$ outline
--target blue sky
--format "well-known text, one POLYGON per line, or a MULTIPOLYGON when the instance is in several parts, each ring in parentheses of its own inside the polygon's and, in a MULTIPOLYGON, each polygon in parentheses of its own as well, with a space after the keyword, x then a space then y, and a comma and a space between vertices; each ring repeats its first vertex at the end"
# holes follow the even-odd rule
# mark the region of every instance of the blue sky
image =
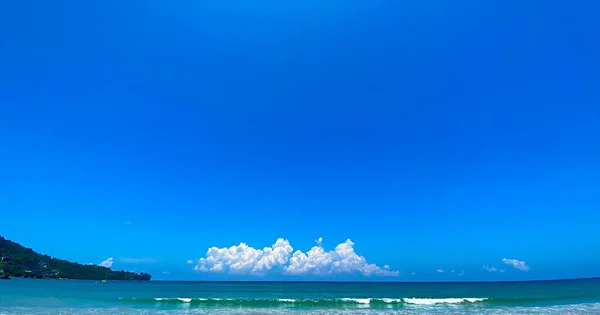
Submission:
POLYGON ((387 279, 405 281, 512 280, 600 276, 600 233, 597 228, 600 217, 600 46, 595 39, 600 29, 600 4, 595 1, 315 1, 68 1, 10 1, 0 4, 0 204, 3 236, 47 254, 84 263, 99 263, 112 256, 112 268, 151 272, 158 279, 387 279), (307 253, 322 236, 322 244, 304 262, 294 261, 295 275, 289 275, 295 250, 307 253), (243 243, 250 247, 232 253, 219 249, 243 243), (277 251, 251 251, 272 246, 281 237, 277 251), (221 263, 222 272, 202 272, 221 263))

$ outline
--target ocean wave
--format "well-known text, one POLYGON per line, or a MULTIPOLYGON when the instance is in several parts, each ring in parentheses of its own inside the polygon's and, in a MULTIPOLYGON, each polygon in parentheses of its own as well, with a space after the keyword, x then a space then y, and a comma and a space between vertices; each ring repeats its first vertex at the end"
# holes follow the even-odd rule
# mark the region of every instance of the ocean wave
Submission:
POLYGON ((382 298, 384 299, 380 299, 385 303, 389 304, 398 303, 403 303, 404 301, 403 299, 393 298, 382 298))
POLYGON ((370 304, 371 299, 369 298, 342 298, 341 301, 348 302, 353 302, 359 304, 370 304))
POLYGON ((280 307, 284 308, 305 307, 328 308, 358 308, 371 307, 375 308, 382 307, 386 308, 393 307, 399 307, 443 305, 471 305, 486 301, 486 298, 349 298, 327 299, 293 299, 289 298, 269 299, 243 299, 221 298, 201 298, 179 297, 172 298, 160 297, 149 299, 121 298, 119 300, 126 303, 139 304, 155 304, 159 306, 164 305, 184 305, 187 307, 255 307, 259 308, 280 307))
POLYGON ((481 302, 487 300, 486 298, 407 298, 402 300, 407 304, 424 305, 449 304, 457 304, 472 303, 481 302))

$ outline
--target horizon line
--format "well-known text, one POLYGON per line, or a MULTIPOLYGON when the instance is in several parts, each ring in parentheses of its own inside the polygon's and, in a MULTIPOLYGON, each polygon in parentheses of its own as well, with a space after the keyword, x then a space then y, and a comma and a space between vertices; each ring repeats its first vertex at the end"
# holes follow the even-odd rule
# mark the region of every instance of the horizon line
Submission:
MULTIPOLYGON (((432 284, 447 283, 451 284, 464 283, 514 283, 537 282, 550 282, 596 280, 600 280, 600 276, 598 277, 566 278, 552 279, 521 280, 505 280, 483 281, 473 280, 475 281, 394 281, 364 281, 356 280, 358 281, 334 280, 150 280, 150 282, 186 282, 209 283, 358 283, 362 284, 369 283, 378 284, 389 283, 398 284, 402 283, 407 284, 423 284, 428 283, 432 284)), ((112 280, 116 282, 121 280, 112 280)))

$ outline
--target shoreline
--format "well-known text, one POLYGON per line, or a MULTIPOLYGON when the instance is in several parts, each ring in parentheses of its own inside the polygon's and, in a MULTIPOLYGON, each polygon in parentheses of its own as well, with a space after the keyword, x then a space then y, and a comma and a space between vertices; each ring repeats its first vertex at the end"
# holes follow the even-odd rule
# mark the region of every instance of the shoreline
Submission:
POLYGON ((109 282, 117 282, 115 281, 122 282, 149 282, 153 280, 148 280, 134 279, 130 280, 126 279, 113 279, 115 280, 107 279, 83 279, 61 278, 56 278, 48 277, 44 278, 22 277, 17 277, 9 276, 10 278, 9 280, 17 279, 24 280, 41 280, 48 281, 46 280, 67 281, 96 281, 100 282, 105 280, 109 282))

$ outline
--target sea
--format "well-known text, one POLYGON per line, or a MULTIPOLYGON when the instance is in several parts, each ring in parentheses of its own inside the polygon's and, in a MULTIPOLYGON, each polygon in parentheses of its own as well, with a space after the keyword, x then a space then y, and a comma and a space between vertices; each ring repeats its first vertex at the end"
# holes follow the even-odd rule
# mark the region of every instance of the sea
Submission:
POLYGON ((524 282, 464 283, 363 283, 319 282, 182 282, 148 281, 144 282, 116 281, 100 282, 96 281, 12 279, 0 281, 0 314, 197 314, 417 314, 600 314, 600 279, 524 282))

